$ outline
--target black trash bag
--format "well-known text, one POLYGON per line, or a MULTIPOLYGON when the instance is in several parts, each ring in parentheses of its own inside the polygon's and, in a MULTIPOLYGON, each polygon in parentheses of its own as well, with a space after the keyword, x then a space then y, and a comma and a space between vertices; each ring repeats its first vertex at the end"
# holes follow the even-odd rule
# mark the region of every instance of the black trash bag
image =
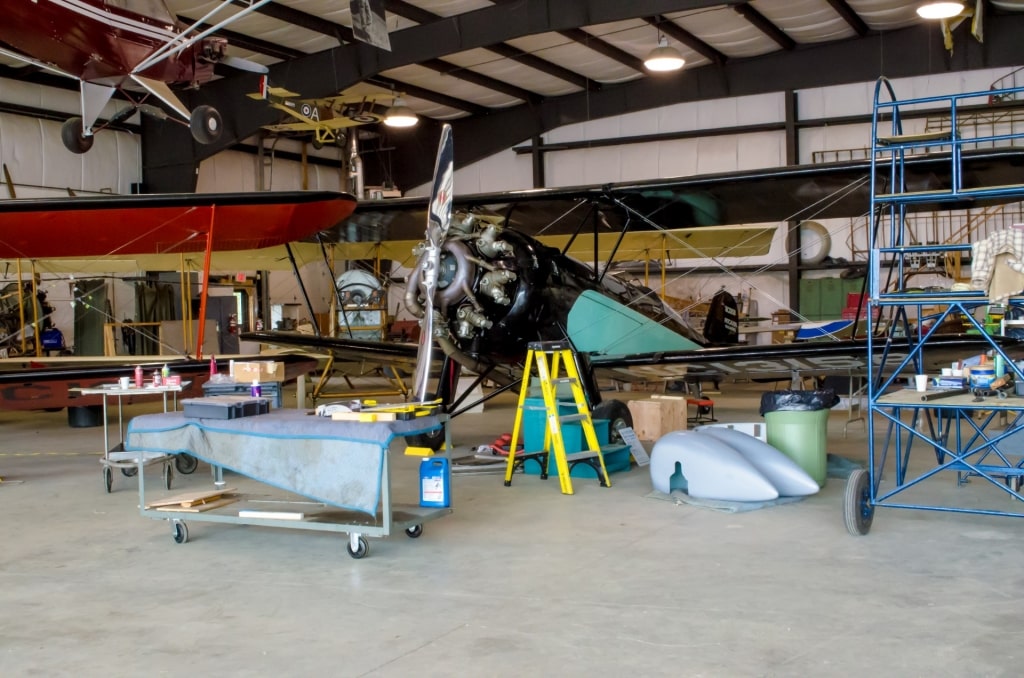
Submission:
POLYGON ((781 390, 762 394, 760 409, 761 416, 770 412, 781 411, 815 411, 829 409, 839 403, 840 399, 831 388, 810 391, 796 390, 781 390))

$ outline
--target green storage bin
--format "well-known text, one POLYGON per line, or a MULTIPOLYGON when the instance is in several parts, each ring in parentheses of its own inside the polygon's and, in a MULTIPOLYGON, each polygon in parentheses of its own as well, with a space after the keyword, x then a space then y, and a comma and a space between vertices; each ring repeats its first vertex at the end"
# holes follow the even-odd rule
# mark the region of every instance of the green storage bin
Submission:
POLYGON ((827 480, 827 426, 830 409, 802 411, 778 411, 765 413, 767 443, 784 453, 795 462, 823 488, 827 480))

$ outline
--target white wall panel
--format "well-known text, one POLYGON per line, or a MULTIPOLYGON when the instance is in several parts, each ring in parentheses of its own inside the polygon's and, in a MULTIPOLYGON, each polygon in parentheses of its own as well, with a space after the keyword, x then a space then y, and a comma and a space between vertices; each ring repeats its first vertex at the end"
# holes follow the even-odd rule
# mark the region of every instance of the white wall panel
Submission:
POLYGON ((661 131, 661 117, 659 109, 654 109, 621 116, 620 134, 625 137, 655 134, 661 131))
POLYGON ((715 136, 698 139, 697 152, 697 174, 728 172, 737 168, 739 155, 739 138, 731 136, 715 136))
MULTIPOLYGON (((649 152, 658 159, 658 164, 656 177, 671 177, 692 176, 698 172, 699 139, 681 139, 653 144, 641 144, 638 148, 650 148, 649 152)), ((642 177, 632 177, 637 180, 642 177)))
POLYGON ((16 115, 0 114, 0 160, 8 166, 20 197, 65 197, 69 188, 78 193, 129 193, 131 183, 142 181, 138 139, 133 135, 121 132, 105 131, 98 133, 91 151, 81 155, 71 153, 65 149, 60 139, 60 123, 16 115))
POLYGON ((623 181, 632 181, 641 177, 660 176, 660 150, 664 144, 648 143, 646 144, 636 144, 624 145, 620 147, 620 171, 623 181))
POLYGON ((786 161, 785 137, 784 132, 765 132, 743 135, 738 138, 738 159, 736 169, 740 170, 784 166, 786 161))
POLYGON ((257 189, 256 183, 257 157, 252 154, 234 151, 224 151, 204 160, 200 165, 196 189, 196 193, 216 193, 220 192, 253 191, 257 189))

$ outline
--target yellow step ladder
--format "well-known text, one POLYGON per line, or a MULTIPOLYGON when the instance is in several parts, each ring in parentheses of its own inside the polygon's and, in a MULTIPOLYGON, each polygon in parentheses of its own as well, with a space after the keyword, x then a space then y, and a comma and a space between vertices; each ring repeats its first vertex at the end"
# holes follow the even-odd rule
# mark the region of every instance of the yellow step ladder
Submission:
POLYGON ((553 454, 560 481, 562 494, 574 494, 570 474, 570 463, 597 459, 600 467, 598 475, 602 486, 609 487, 611 483, 594 427, 589 407, 584 395, 573 350, 568 342, 562 341, 530 342, 524 367, 522 383, 511 439, 504 486, 510 486, 515 467, 527 458, 537 458, 542 464, 542 477, 545 478, 550 465, 550 455, 553 454), (525 451, 520 455, 515 455, 522 427, 524 410, 531 408, 525 404, 530 387, 535 365, 544 404, 546 422, 543 451, 525 451), (580 422, 588 450, 567 455, 562 430, 562 423, 580 422), (558 384, 569 384, 578 413, 563 416, 559 413, 558 384))

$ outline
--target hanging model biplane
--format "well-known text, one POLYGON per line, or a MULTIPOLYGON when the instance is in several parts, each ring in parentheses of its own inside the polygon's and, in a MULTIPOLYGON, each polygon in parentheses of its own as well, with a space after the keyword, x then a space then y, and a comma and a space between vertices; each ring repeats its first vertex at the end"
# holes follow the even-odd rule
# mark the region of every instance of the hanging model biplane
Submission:
POLYGON ((221 133, 222 123, 219 112, 206 104, 189 111, 173 91, 171 85, 197 86, 210 80, 218 63, 250 71, 266 71, 260 64, 227 55, 227 40, 211 34, 270 0, 256 0, 237 13, 201 31, 198 27, 233 3, 224 1, 192 26, 183 25, 170 12, 162 0, 13 0, 4 3, 0 34, 0 54, 51 72, 80 81, 80 116, 69 117, 62 129, 62 141, 69 151, 82 154, 91 148, 95 132, 110 124, 131 117, 137 110, 161 118, 168 117, 163 109, 148 102, 151 96, 165 105, 189 127, 194 138, 201 143, 212 143, 221 133), (118 90, 132 103, 107 122, 98 122, 103 109, 118 90))
MULTIPOLYGON (((407 282, 405 307, 422 322, 419 346, 273 332, 247 333, 242 338, 276 344, 313 346, 355 359, 402 365, 415 369, 412 393, 419 400, 429 397, 426 383, 438 348, 442 362, 436 393, 453 413, 461 405, 454 392, 461 368, 509 387, 518 381, 529 341, 570 340, 582 363, 586 391, 595 416, 623 424, 631 419, 627 407, 617 400, 603 401, 594 377, 600 372, 624 380, 747 378, 790 378, 794 373, 847 375, 867 371, 868 341, 860 339, 774 345, 737 345, 737 316, 728 294, 718 295, 702 332, 698 332, 647 288, 610 276, 608 262, 630 248, 660 253, 670 249, 675 257, 765 253, 772 234, 756 228, 719 229, 703 227, 666 231, 660 223, 689 225, 756 214, 781 219, 800 211, 789 208, 825 186, 853 178, 855 190, 843 194, 859 215, 864 210, 855 194, 867 192, 866 165, 844 166, 842 173, 817 169, 764 172, 759 178, 778 199, 774 207, 722 201, 722 195, 759 202, 750 187, 751 175, 584 188, 543 190, 454 198, 450 127, 445 125, 430 198, 386 200, 360 206, 343 230, 348 241, 338 245, 344 259, 366 259, 378 255, 397 259, 414 223, 427 221, 426 238, 415 246, 416 265, 407 282), (572 258, 569 253, 595 256, 591 266, 572 258), (540 241, 556 233, 557 248, 540 241)), ((988 342, 969 335, 947 335, 930 342, 926 365, 901 364, 892 357, 905 353, 907 340, 892 336, 875 344, 898 370, 921 371, 984 350, 988 342)), ((843 214, 837 200, 815 217, 843 214)), ((925 162, 922 177, 929 182, 935 169, 925 162)))
MULTIPOLYGON (((82 270, 77 263, 90 258, 103 258, 103 271, 116 270, 122 261, 136 270, 174 270, 180 257, 190 253, 203 256, 203 280, 209 280, 210 260, 213 253, 261 250, 300 241, 346 221, 357 203, 351 195, 322 191, 218 194, 142 195, 57 199, 0 201, 0 259, 54 262, 57 266, 66 258, 73 258, 74 270, 82 270)), ((68 389, 113 383, 118 376, 129 376, 136 361, 156 362, 148 367, 167 365, 192 383, 193 394, 209 376, 209 363, 202 359, 202 346, 195 356, 141 358, 77 356, 73 358, 33 357, 0 361, 0 409, 29 410, 98 404, 98 396, 81 398, 68 389)), ((316 360, 305 356, 282 357, 289 380, 314 368, 316 360)), ((199 338, 204 336, 206 284, 200 293, 199 338)))
POLYGON ((335 96, 318 99, 302 99, 300 94, 281 87, 270 85, 267 76, 262 76, 259 91, 248 94, 251 99, 264 100, 273 108, 285 114, 281 122, 264 126, 266 130, 278 134, 312 134, 312 146, 317 149, 329 144, 343 146, 347 143, 345 133, 349 128, 386 121, 386 116, 399 95, 393 91, 361 82, 335 96))

